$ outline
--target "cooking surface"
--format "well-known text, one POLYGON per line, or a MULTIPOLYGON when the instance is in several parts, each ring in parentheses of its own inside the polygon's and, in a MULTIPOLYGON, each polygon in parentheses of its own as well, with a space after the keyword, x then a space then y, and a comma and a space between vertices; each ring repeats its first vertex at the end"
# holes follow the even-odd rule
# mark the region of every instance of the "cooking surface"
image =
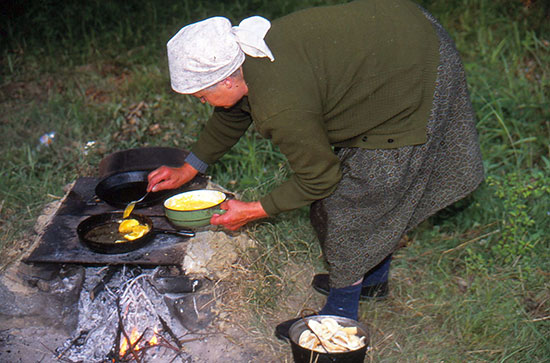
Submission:
MULTIPOLYGON (((96 199, 94 190, 99 179, 86 177, 77 179, 73 187, 54 216, 42 235, 37 246, 25 261, 29 262, 52 263, 68 263, 97 265, 110 264, 161 265, 179 265, 184 259, 188 238, 164 234, 157 234, 149 244, 137 250, 126 253, 110 255, 93 252, 79 240, 76 230, 79 223, 90 215, 121 210, 96 199)), ((136 208, 135 212, 148 216, 152 219, 155 228, 159 229, 176 230, 165 218, 161 200, 157 205, 144 208, 136 208)), ((207 183, 206 177, 198 176, 188 185, 173 191, 174 194, 189 190, 201 189, 205 187, 207 183)))

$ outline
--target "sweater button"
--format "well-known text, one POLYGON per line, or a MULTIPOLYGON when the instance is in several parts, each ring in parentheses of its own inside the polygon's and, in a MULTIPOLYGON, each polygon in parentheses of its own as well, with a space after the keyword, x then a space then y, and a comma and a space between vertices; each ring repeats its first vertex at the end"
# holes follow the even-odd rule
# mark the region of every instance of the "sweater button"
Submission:
POLYGON ((389 143, 393 143, 394 141, 394 139, 391 139, 391 138, 386 141, 389 143))
POLYGON ((368 138, 367 136, 363 136, 362 139, 363 142, 365 142, 369 139, 368 138))

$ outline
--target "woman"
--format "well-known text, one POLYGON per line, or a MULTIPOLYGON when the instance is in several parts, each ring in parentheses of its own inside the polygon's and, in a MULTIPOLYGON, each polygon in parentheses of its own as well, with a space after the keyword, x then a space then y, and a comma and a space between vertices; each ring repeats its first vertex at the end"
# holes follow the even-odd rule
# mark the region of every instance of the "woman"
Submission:
MULTIPOLYGON (((360 298, 385 297, 391 256, 404 234, 432 214, 471 193, 483 179, 483 170, 473 111, 470 102, 461 61, 449 36, 433 17, 409 0, 362 0, 340 5, 306 9, 271 22, 259 17, 247 18, 233 29, 228 19, 216 17, 183 27, 167 44, 172 88, 178 93, 191 94, 216 108, 182 168, 161 167, 149 175, 149 189, 158 190, 178 187, 205 170, 235 144, 252 123, 258 132, 279 147, 289 161, 294 175, 256 202, 228 201, 221 207, 228 212, 212 217, 211 223, 235 230, 248 222, 311 204, 311 219, 329 267, 329 274, 316 275, 312 283, 316 290, 329 295, 321 313, 338 315, 356 319, 360 298)), ((277 337, 286 338, 293 319, 279 325, 276 330, 277 337)))

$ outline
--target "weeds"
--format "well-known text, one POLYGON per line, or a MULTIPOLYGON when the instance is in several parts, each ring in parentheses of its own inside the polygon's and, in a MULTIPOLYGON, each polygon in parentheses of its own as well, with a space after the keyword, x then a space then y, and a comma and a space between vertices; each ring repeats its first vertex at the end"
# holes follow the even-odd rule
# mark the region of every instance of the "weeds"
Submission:
POLYGON ((528 265, 532 260, 532 253, 537 245, 545 239, 548 241, 545 231, 550 230, 550 218, 543 218, 550 215, 550 184, 550 178, 539 171, 530 175, 512 173, 507 175, 501 182, 490 176, 489 184, 495 187, 495 196, 503 202, 501 226, 502 232, 501 239, 493 246, 492 251, 497 259, 501 259, 505 264, 521 258, 524 265, 528 265))

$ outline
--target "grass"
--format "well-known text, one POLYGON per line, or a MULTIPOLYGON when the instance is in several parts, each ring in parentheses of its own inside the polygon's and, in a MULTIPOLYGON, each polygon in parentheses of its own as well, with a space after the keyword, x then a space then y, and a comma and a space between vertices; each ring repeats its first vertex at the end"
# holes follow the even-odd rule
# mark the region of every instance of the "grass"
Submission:
MULTIPOLYGON (((391 298, 383 303, 363 303, 360 316, 372 325, 373 348, 368 357, 371 361, 449 361, 502 362, 549 361, 550 354, 550 240, 547 233, 550 229, 550 45, 548 16, 542 1, 526 7, 528 1, 480 0, 425 0, 420 3, 438 17, 451 34, 464 58, 488 179, 472 196, 472 203, 462 212, 445 211, 423 223, 409 235, 409 243, 396 254, 391 277, 391 298)), ((3 134, 0 143, 0 246, 3 266, 16 259, 30 245, 32 227, 45 204, 64 196, 63 186, 80 176, 96 176, 99 161, 108 153, 126 148, 157 145, 188 148, 195 140, 212 109, 187 97, 175 94, 169 88, 164 42, 185 23, 221 13, 236 22, 253 13, 272 18, 300 8, 344 1, 242 0, 238 2, 145 1, 116 4, 49 1, 43 2, 22 1, 8 10, 0 23, 0 119, 3 134), (50 147, 39 146, 38 137, 53 130, 57 133, 50 147)), ((247 258, 247 268, 260 278, 247 282, 247 307, 256 314, 257 323, 270 337, 272 328, 264 316, 283 319, 294 313, 282 307, 310 282, 296 278, 301 270, 323 270, 319 247, 308 221, 307 207, 275 218, 250 225, 247 230, 258 242, 259 248, 247 258)), ((209 171, 216 182, 242 194, 245 200, 254 200, 289 176, 285 159, 277 149, 251 131, 209 171)), ((279 352, 287 352, 287 346, 279 346, 279 352)))

